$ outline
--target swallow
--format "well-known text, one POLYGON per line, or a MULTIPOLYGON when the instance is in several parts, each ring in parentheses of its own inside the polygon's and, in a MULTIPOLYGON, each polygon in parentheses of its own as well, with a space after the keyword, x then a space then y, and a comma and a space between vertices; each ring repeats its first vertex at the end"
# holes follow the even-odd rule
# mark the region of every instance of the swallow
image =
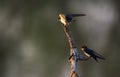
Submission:
POLYGON ((81 16, 85 16, 85 14, 60 14, 58 15, 58 19, 63 25, 67 26, 65 25, 69 25, 73 20, 74 22, 73 18, 76 17, 81 16))
POLYGON ((88 48, 86 47, 88 46, 82 46, 81 49, 87 57, 93 57, 91 58, 96 59, 94 60, 98 62, 98 58, 99 59, 105 60, 105 58, 101 55, 94 51, 88 48))

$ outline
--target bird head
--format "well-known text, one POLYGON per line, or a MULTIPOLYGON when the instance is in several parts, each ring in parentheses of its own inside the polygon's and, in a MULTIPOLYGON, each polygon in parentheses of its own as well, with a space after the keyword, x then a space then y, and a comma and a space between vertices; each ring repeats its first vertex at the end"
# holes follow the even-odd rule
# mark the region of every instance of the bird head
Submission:
POLYGON ((83 49, 83 51, 88 47, 85 45, 84 44, 81 48, 82 51, 83 49))
POLYGON ((58 19, 62 24, 66 25, 67 24, 65 14, 60 14, 58 15, 58 19))

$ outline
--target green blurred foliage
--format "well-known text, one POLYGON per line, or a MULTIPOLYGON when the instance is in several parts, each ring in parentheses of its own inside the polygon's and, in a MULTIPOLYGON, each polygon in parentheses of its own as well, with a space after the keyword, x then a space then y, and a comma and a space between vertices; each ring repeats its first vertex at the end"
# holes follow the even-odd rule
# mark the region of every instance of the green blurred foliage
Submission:
MULTIPOLYGON (((67 60, 69 56, 69 46, 67 40, 60 22, 58 21, 57 16, 60 13, 76 13, 76 10, 72 10, 76 7, 71 7, 69 0, 62 1, 56 0, 49 0, 51 1, 45 0, 0 0, 0 26, 1 24, 0 31, 0 77, 55 77, 59 77, 63 76, 63 71, 66 65, 69 67, 70 66, 67 60)), ((119 13, 120 11, 119 6, 120 8, 119 1, 117 0, 104 0, 107 2, 111 1, 114 2, 114 7, 117 11, 118 15, 117 20, 113 23, 108 35, 109 39, 107 39, 107 44, 100 50, 104 50, 104 54, 106 57, 106 61, 98 63, 94 62, 90 60, 86 62, 79 62, 77 68, 78 66, 78 73, 83 75, 83 77, 91 77, 95 76, 100 77, 118 77, 120 76, 119 71, 120 71, 119 60, 120 40, 119 42, 120 37, 119 22, 120 17, 119 13)), ((72 28, 73 36, 75 37, 75 41, 77 45, 79 50, 80 46, 84 44, 87 44, 92 47, 92 44, 88 42, 89 36, 89 34, 83 32, 82 26, 84 23, 82 23, 86 18, 77 19, 82 21, 80 25, 73 23, 71 27, 72 28)), ((86 3, 89 4, 89 2, 95 4, 95 5, 100 2, 102 1, 98 0, 90 0, 92 1, 84 0, 86 1, 81 0, 83 6, 85 2, 86 3)), ((88 22, 87 19, 85 23, 89 23, 88 22)), ((84 54, 81 51, 80 54, 84 54)), ((74 1, 81 2, 77 0, 76 0, 74 1)), ((75 6, 74 2, 73 5, 75 6)), ((79 8, 82 9, 82 7, 79 8)), ((81 10, 80 13, 82 12, 81 10)), ((93 47, 95 50, 94 46, 93 47)), ((68 71, 69 72, 69 68, 68 71)))

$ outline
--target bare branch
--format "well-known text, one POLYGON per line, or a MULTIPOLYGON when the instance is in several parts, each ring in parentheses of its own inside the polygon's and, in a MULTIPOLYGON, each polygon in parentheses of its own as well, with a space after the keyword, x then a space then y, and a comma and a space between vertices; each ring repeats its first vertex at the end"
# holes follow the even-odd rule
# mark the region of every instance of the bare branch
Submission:
POLYGON ((63 25, 64 31, 66 35, 67 39, 69 43, 70 49, 70 54, 69 61, 71 64, 71 66, 70 77, 78 77, 77 73, 76 72, 76 67, 77 69, 76 65, 79 59, 79 61, 85 61, 89 59, 89 57, 85 57, 81 55, 78 54, 78 51, 76 45, 74 41, 74 39, 70 30, 70 24, 72 20, 72 15, 76 15, 76 16, 80 15, 85 16, 82 14, 77 14, 67 15, 67 16, 64 14, 59 14, 58 18, 59 20, 63 25))
POLYGON ((72 34, 70 30, 70 26, 68 25, 63 25, 64 30, 67 37, 68 43, 69 41, 70 49, 70 54, 69 61, 71 64, 71 66, 70 77, 78 77, 77 73, 76 72, 76 67, 77 69, 76 65, 78 60, 81 61, 85 61, 89 59, 89 57, 85 57, 81 55, 78 54, 78 49, 77 51, 76 45, 73 38, 72 34))

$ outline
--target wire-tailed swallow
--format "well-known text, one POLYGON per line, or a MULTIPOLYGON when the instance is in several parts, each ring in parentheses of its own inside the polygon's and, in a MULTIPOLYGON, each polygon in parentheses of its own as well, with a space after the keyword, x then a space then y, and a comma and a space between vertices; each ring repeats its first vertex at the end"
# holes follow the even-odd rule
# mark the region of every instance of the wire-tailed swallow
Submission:
POLYGON ((65 26, 70 24, 73 20, 73 17, 84 16, 86 15, 84 14, 59 14, 58 17, 59 21, 64 25, 65 25, 65 26))
POLYGON ((87 57, 91 57, 97 61, 98 61, 98 59, 106 60, 105 59, 102 55, 101 55, 94 51, 88 48, 86 47, 88 46, 82 46, 81 49, 87 57))

